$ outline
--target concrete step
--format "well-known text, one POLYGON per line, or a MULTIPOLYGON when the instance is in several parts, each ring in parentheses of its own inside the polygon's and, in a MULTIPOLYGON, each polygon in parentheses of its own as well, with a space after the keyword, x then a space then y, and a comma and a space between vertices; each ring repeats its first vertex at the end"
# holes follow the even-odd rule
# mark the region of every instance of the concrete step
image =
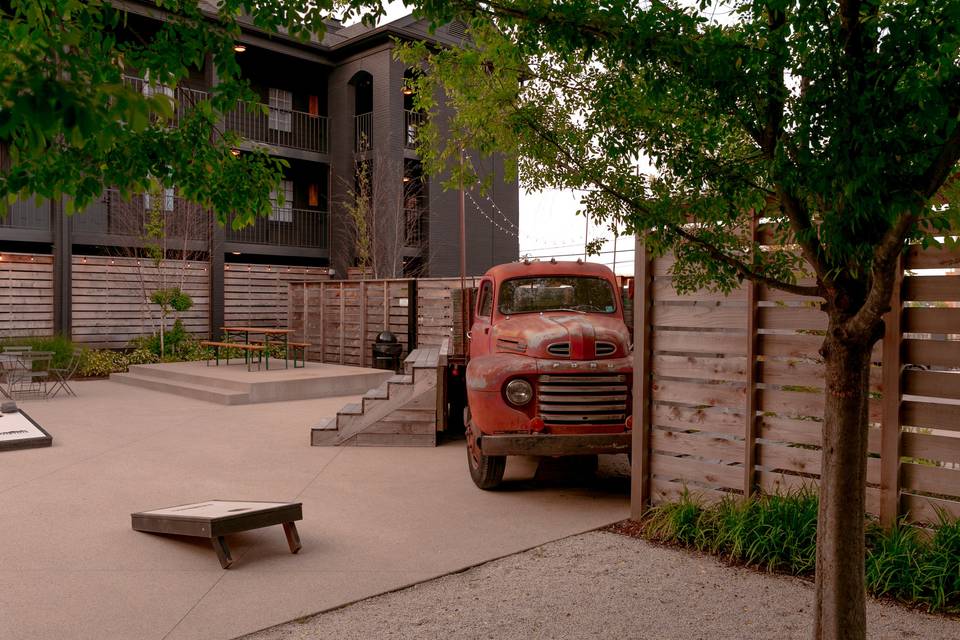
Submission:
POLYGON ((249 393, 227 390, 209 385, 196 384, 142 375, 138 373, 132 372, 130 373, 115 373, 110 376, 111 381, 156 391, 164 392, 199 400, 225 405, 233 405, 250 404, 249 393))
POLYGON ((332 446, 336 444, 338 436, 338 432, 336 424, 336 417, 331 418, 324 418, 315 426, 311 430, 311 446, 332 446))
MULTIPOLYGON (((249 393, 251 386, 248 382, 233 380, 195 374, 162 366, 144 365, 131 365, 128 371, 139 376, 153 378, 168 381, 180 382, 218 388, 226 390, 249 393)), ((211 365, 210 370, 215 372, 216 368, 211 365)))

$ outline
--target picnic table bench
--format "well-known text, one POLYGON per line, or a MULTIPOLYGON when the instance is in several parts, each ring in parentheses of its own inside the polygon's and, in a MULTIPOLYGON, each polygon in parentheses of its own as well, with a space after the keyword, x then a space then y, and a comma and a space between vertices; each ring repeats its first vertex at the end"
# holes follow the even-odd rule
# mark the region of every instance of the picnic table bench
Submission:
MULTIPOLYGON (((259 369, 265 347, 261 344, 247 344, 236 342, 214 341, 201 341, 201 346, 213 348, 214 354, 214 358, 217 366, 219 366, 220 354, 220 349, 226 349, 225 358, 227 366, 229 365, 230 349, 237 349, 243 351, 248 371, 250 371, 253 360, 253 355, 257 354, 257 364, 259 369)), ((208 357, 207 365, 211 364, 208 357)))

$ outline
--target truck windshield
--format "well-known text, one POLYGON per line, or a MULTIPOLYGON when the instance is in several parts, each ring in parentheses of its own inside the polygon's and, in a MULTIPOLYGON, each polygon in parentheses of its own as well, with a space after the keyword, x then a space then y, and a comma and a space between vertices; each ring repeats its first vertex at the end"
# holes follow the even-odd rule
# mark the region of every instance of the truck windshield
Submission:
POLYGON ((563 310, 586 312, 614 313, 616 309, 614 289, 606 279, 595 277, 567 276, 545 276, 510 279, 501 285, 498 300, 498 307, 501 314, 508 315, 523 313, 563 310))

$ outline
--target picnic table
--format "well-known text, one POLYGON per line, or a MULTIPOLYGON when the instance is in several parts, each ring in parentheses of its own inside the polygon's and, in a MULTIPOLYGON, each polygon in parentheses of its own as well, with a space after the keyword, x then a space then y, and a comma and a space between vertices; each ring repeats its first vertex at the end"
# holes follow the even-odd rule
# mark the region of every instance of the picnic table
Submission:
POLYGON ((225 335, 225 342, 232 343, 231 337, 237 337, 237 343, 242 335, 244 345, 250 345, 250 335, 263 336, 263 352, 266 359, 266 368, 269 369, 269 356, 271 343, 283 346, 285 368, 289 368, 289 336, 296 332, 291 329, 260 327, 247 327, 243 326, 221 328, 225 335))

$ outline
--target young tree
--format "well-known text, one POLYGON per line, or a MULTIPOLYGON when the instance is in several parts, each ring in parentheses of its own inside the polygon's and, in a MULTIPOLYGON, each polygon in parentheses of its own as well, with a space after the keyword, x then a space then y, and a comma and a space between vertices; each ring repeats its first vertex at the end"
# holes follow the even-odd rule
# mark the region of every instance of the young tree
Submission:
MULTIPOLYGON (((222 223, 230 219, 238 227, 270 213, 270 192, 282 177, 281 163, 260 150, 235 156, 231 152, 239 140, 232 133, 216 131, 216 123, 241 100, 253 100, 254 95, 241 78, 233 47, 241 33, 241 22, 303 38, 322 34, 333 0, 220 0, 214 4, 197 0, 155 0, 156 9, 168 12, 154 32, 140 33, 121 4, 103 0, 11 0, 0 4, 0 146, 5 160, 0 170, 0 215, 13 197, 66 198, 67 212, 84 209, 106 189, 115 187, 124 195, 146 191, 152 179, 179 190, 186 199, 213 210, 222 223), (134 73, 160 87, 174 87, 192 70, 207 67, 219 80, 210 96, 182 114, 176 127, 166 126, 176 111, 171 91, 139 91, 121 81, 125 74, 134 73)), ((348 0, 344 6, 360 4, 359 0, 348 0)))
MULTIPOLYGON (((883 329, 900 257, 908 243, 932 244, 958 228, 955 178, 960 153, 960 0, 855 0, 800 2, 785 0, 721 0, 715 3, 645 2, 631 0, 421 0, 417 7, 440 24, 456 18, 469 23, 475 47, 464 50, 433 50, 422 44, 407 45, 400 55, 407 64, 423 64, 429 71, 417 80, 418 107, 430 110, 439 85, 456 113, 451 129, 480 152, 501 151, 515 155, 526 186, 586 190, 582 206, 595 221, 614 220, 639 236, 656 254, 672 250, 677 260, 673 272, 680 290, 707 287, 728 291, 745 279, 802 295, 821 297, 829 325, 821 348, 826 370, 814 633, 815 638, 865 638, 864 529, 869 355, 883 329), (761 248, 749 232, 755 215, 776 235, 776 248, 761 248), (798 284, 798 271, 810 272, 816 284, 798 284), (651 163, 645 175, 636 170, 651 163)), ((419 151, 433 173, 451 167, 457 179, 457 141, 438 150, 425 143, 438 138, 427 130, 419 151)), ((469 165, 462 173, 468 182, 477 174, 469 165)))

